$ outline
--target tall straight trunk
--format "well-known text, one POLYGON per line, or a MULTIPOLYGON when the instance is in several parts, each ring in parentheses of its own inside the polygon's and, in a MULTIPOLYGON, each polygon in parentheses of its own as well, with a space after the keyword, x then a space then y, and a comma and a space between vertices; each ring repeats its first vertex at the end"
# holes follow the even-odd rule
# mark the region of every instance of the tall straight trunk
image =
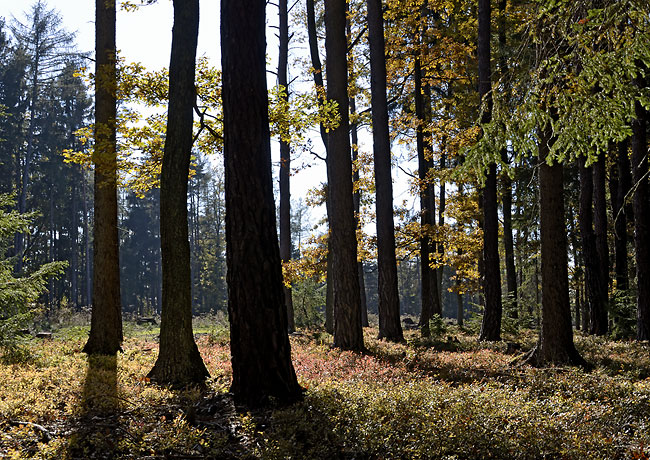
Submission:
POLYGON ((603 150, 599 155, 598 161, 593 164, 593 195, 594 217, 594 228, 596 243, 596 247, 599 259, 600 277, 603 290, 602 289, 603 300, 605 307, 605 322, 608 303, 609 270, 609 249, 607 237, 607 212, 606 189, 606 154, 603 150))
POLYGON ((565 227, 563 168, 558 161, 549 166, 546 161, 552 139, 548 132, 543 132, 539 146, 539 182, 540 192, 539 196, 541 239, 542 310, 541 319, 540 340, 529 356, 530 361, 535 365, 558 364, 568 364, 583 365, 584 361, 576 349, 573 340, 567 264, 567 237, 565 227))
POLYGON ((84 245, 84 284, 85 288, 83 294, 83 305, 87 307, 90 306, 92 295, 92 265, 91 261, 92 257, 91 248, 91 240, 90 233, 88 197, 87 190, 87 177, 84 172, 82 177, 83 213, 84 245))
MULTIPOLYGON (((632 152, 632 168, 635 191, 633 199, 634 215, 634 224, 635 256, 637 275, 637 340, 650 340, 650 207, 648 191, 648 161, 647 128, 648 112, 636 101, 635 108, 636 117, 632 124, 633 135, 631 144, 632 152)), ((637 85, 641 86, 641 82, 637 80, 637 85)))
POLYGON ((273 398, 284 403, 301 398, 301 392, 291 360, 291 351, 287 331, 288 323, 284 296, 273 192, 267 85, 266 81, 265 0, 221 0, 221 38, 223 81, 224 140, 228 301, 233 379, 231 390, 237 400, 250 406, 268 404, 273 398))
MULTIPOLYGON (((440 179, 439 193, 438 224, 440 227, 444 227, 445 219, 444 221, 446 206, 446 188, 444 178, 440 179)), ((444 265, 441 265, 437 270, 437 288, 439 296, 440 311, 442 312, 444 303, 443 287, 444 265)), ((440 154, 440 171, 446 169, 446 139, 443 143, 443 148, 440 154)), ((438 259, 443 261, 445 248, 443 242, 438 242, 437 247, 438 259)))
POLYGON ((575 304, 576 308, 575 317, 575 325, 576 329, 581 329, 581 315, 580 286, 582 270, 579 258, 579 250, 577 238, 577 231, 574 217, 573 208, 569 207, 568 211, 569 231, 569 240, 572 251, 572 253, 574 268, 573 280, 575 285, 575 304))
POLYGON ((393 211, 393 196, 391 170, 391 161, 388 107, 386 92, 386 65, 382 5, 381 0, 367 0, 368 20, 368 32, 370 51, 371 77, 371 103, 376 196, 376 212, 378 263, 379 325, 379 333, 378 337, 393 341, 404 341, 400 319, 400 306, 398 290, 393 211))
MULTIPOLYGON (((360 292, 361 319, 362 323, 362 327, 369 327, 367 305, 367 298, 365 290, 365 281, 363 261, 359 259, 358 264, 358 272, 360 292)), ((358 159, 358 127, 356 123, 351 123, 352 158, 353 162, 356 163, 358 159)), ((361 193, 360 189, 356 188, 353 196, 354 202, 354 209, 356 221, 356 227, 358 230, 360 223, 361 193)), ((356 102, 355 97, 350 97, 350 114, 356 114, 356 102)), ((360 179, 359 167, 354 167, 353 176, 353 180, 356 185, 360 179)))
MULTIPOLYGON (((78 223, 79 201, 79 192, 77 184, 77 180, 76 179, 72 186, 72 214, 70 217, 70 277, 71 283, 70 302, 73 308, 77 311, 79 304, 79 291, 78 287, 79 273, 79 228, 78 223)), ((76 174, 72 177, 76 178, 76 174)))
MULTIPOLYGON (((323 78, 323 71, 319 53, 318 39, 316 26, 315 9, 315 0, 306 0, 306 6, 308 37, 309 47, 314 79, 317 95, 317 101, 319 109, 323 109, 326 93, 323 78)), ((333 334, 334 332, 333 280, 331 257, 332 255, 330 238, 328 236, 328 259, 326 265, 326 278, 327 282, 326 293, 325 320, 325 328, 327 332, 333 334)), ((328 135, 327 130, 322 121, 319 125, 321 138, 325 148, 327 160, 329 158, 328 151, 328 135)), ((329 193, 327 193, 326 202, 327 217, 329 221, 330 216, 329 193)))
MULTIPOLYGON (((18 202, 18 210, 20 214, 24 214, 27 209, 27 199, 31 165, 33 160, 34 152, 35 125, 39 92, 38 83, 38 75, 40 70, 41 58, 41 54, 42 44, 40 28, 36 27, 34 41, 37 44, 32 62, 31 77, 31 86, 29 108, 29 121, 28 126, 26 151, 21 173, 20 192, 18 202)), ((17 233, 15 240, 15 252, 17 256, 16 269, 16 273, 21 273, 23 269, 23 261, 25 245, 25 233, 17 233)))
MULTIPOLYGON (((496 164, 491 163, 488 167, 483 194, 483 229, 484 239, 483 250, 484 272, 484 289, 485 307, 479 340, 486 341, 495 341, 501 339, 501 323, 502 311, 500 261, 498 250, 498 216, 496 164)), ((481 124, 489 123, 492 117, 491 80, 490 58, 491 12, 490 0, 478 0, 478 58, 479 96, 484 105, 481 117, 481 124)))
POLYGON ((432 167, 430 143, 425 135, 425 126, 429 119, 428 115, 429 95, 430 90, 428 86, 423 87, 421 63, 420 58, 416 56, 414 73, 415 87, 415 105, 417 121, 416 138, 416 145, 418 156, 418 168, 420 185, 421 233, 420 239, 421 301, 421 313, 419 322, 422 336, 427 338, 430 334, 429 322, 433 315, 441 312, 440 301, 440 296, 438 292, 437 275, 436 269, 430 268, 431 256, 435 251, 435 244, 429 236, 428 232, 435 224, 434 218, 435 214, 435 199, 433 185, 429 183, 428 174, 432 167))
POLYGON ((169 99, 167 124, 161 174, 160 205, 160 233, 162 264, 162 309, 159 353, 157 361, 147 376, 156 382, 181 386, 204 381, 209 375, 194 339, 192 327, 192 284, 187 202, 188 198, 188 179, 193 139, 193 113, 195 101, 195 63, 199 21, 199 0, 174 0, 174 24, 172 32, 172 45, 169 72, 169 99))
MULTIPOLYGON (((280 202, 279 206, 280 234, 280 255, 283 263, 287 263, 291 258, 291 216, 290 193, 290 146, 288 140, 288 127, 283 127, 283 131, 280 136, 280 160, 279 183, 280 202)), ((278 71, 278 84, 283 90, 282 96, 288 106, 289 96, 288 79, 287 75, 289 35, 287 0, 279 0, 279 48, 278 71)), ((291 288, 285 285, 284 290, 288 321, 288 328, 291 333, 295 330, 294 313, 291 288)))
POLYGON ((580 199, 579 220, 582 243, 582 250, 585 268, 586 291, 589 303, 589 334, 604 335, 607 331, 606 295, 607 291, 603 283, 600 257, 597 249, 595 233, 593 227, 593 211, 592 207, 593 193, 593 169, 585 166, 585 157, 580 157, 578 161, 580 181, 580 199))
MULTIPOLYGON (((511 318, 518 318, 518 291, 516 270, 514 252, 514 247, 512 223, 512 180, 509 174, 504 171, 501 175, 502 199, 503 221, 503 242, 505 257, 506 281, 507 297, 511 307, 510 314, 511 318)), ((499 52, 499 72, 502 78, 507 74, 507 58, 506 54, 507 46, 506 23, 506 14, 507 0, 499 0, 498 4, 499 14, 498 32, 499 52)), ((501 152, 501 158, 504 164, 509 164, 509 161, 507 149, 503 148, 501 152)))
POLYGON ((325 3, 326 46, 327 60, 326 68, 328 80, 327 91, 328 99, 337 103, 340 120, 339 126, 328 133, 328 158, 327 165, 330 233, 332 265, 334 324, 334 346, 339 348, 359 351, 364 350, 361 320, 357 259, 357 245, 354 212, 351 157, 350 153, 349 120, 348 74, 347 69, 346 0, 332 0, 325 3))
POLYGON ((629 290, 628 259, 627 242, 628 244, 627 224, 628 220, 633 216, 628 216, 630 207, 625 204, 626 198, 631 188, 631 167, 628 155, 629 142, 626 140, 617 144, 616 153, 616 160, 610 172, 610 193, 612 205, 612 213, 614 221, 614 253, 616 288, 619 291, 629 290))
POLYGON ((90 336, 82 351, 90 354, 114 355, 120 350, 123 338, 121 313, 117 192, 116 125, 116 54, 115 37, 116 11, 115 0, 96 0, 96 59, 95 82, 96 93, 95 112, 95 145, 93 160, 95 167, 94 194, 95 198, 94 209, 93 294, 90 336))

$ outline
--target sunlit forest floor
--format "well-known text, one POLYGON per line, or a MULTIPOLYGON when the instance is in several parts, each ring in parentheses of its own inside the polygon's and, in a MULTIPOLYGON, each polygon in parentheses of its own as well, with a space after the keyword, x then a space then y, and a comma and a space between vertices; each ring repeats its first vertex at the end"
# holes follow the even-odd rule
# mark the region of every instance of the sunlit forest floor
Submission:
MULTIPOLYGON (((422 341, 417 331, 407 331, 407 344, 391 344, 375 340, 377 330, 366 329, 367 356, 331 349, 329 335, 316 331, 302 331, 292 337, 293 359, 299 380, 306 390, 304 402, 291 406, 252 412, 234 406, 227 392, 230 376, 228 333, 221 325, 205 326, 196 338, 211 376, 206 388, 176 391, 151 384, 145 377, 156 359, 158 329, 127 324, 124 351, 116 358, 88 358, 80 352, 88 329, 67 327, 56 332, 52 340, 28 339, 23 350, 0 366, 0 458, 62 458, 281 459, 439 459, 629 458, 648 459, 650 453, 650 346, 631 342, 613 342, 577 335, 578 348, 596 368, 589 372, 570 368, 536 369, 509 365, 515 356, 507 343, 477 344, 476 337, 450 325, 434 340, 422 341)), ((535 333, 525 330, 516 337, 524 350, 534 342, 535 333)))

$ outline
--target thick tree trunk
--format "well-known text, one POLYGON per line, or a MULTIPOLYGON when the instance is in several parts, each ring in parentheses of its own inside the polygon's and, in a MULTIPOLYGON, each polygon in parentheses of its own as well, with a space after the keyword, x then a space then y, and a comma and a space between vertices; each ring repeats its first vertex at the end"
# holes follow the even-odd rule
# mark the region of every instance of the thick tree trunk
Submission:
POLYGON ((96 0, 96 59, 95 82, 96 93, 95 112, 95 147, 93 157, 95 169, 94 196, 95 194, 94 223, 93 291, 90 337, 82 350, 89 354, 115 355, 120 349, 123 337, 122 328, 119 269, 119 247, 117 213, 116 110, 116 58, 115 31, 116 9, 114 0, 96 0))
MULTIPOLYGON (((489 165, 483 192, 483 226, 484 242, 483 246, 485 307, 479 340, 486 341, 495 341, 501 339, 501 325, 502 309, 500 263, 498 248, 498 217, 496 164, 493 163, 489 165)), ((481 117, 481 124, 489 123, 491 119, 492 102, 491 97, 491 78, 490 59, 491 11, 490 0, 479 0, 478 27, 478 50, 479 96, 485 105, 481 117)))
POLYGON ((585 157, 580 157, 578 161, 580 180, 580 199, 579 220, 582 243, 582 252, 584 261, 586 288, 589 304, 589 334, 604 335, 607 331, 606 295, 606 286, 602 286, 605 281, 601 279, 602 273, 600 267, 601 263, 596 244, 596 238, 593 228, 593 212, 592 208, 593 186, 593 172, 591 167, 585 167, 585 157))
POLYGON ((393 196, 391 170, 391 161, 388 107, 386 92, 386 68, 384 34, 383 17, 381 0, 367 0, 371 74, 371 100, 376 199, 376 212, 378 264, 379 324, 379 337, 392 341, 404 341, 400 319, 400 304, 398 290, 393 211, 393 196))
POLYGON ((416 56, 414 73, 415 87, 415 106, 418 123, 416 133, 416 145, 418 156, 418 166, 420 186, 421 230, 420 244, 421 296, 421 313, 419 322, 422 336, 427 338, 430 334, 429 322, 433 315, 441 312, 436 270, 430 267, 431 256, 435 251, 435 246, 428 234, 428 230, 435 225, 434 219, 435 213, 435 199, 433 185, 429 183, 428 174, 432 167, 430 143, 426 137, 424 127, 428 120, 429 88, 422 85, 422 72, 420 58, 416 56))
POLYGON ((222 0, 221 5, 221 35, 223 82, 224 137, 228 301, 233 377, 231 389, 237 401, 253 406, 269 403, 273 399, 283 402, 290 402, 300 398, 302 393, 291 360, 291 353, 287 330, 287 315, 284 297, 273 193, 265 50, 265 2, 261 0, 222 0))
POLYGON ((541 249, 542 295, 542 313, 539 345, 530 353, 529 360, 535 365, 564 364, 585 365, 584 361, 574 346, 569 293, 567 258, 567 239, 565 227, 563 168, 561 164, 556 162, 549 166, 546 161, 551 140, 549 135, 545 133, 540 140, 539 150, 540 168, 539 166, 541 249))
POLYGON ((192 286, 187 204, 188 194, 188 179, 193 139, 193 113, 195 101, 195 62, 199 20, 199 0, 174 0, 174 24, 172 34, 172 47, 169 74, 169 95, 168 118, 161 174, 160 209, 160 232, 162 263, 162 308, 159 355, 148 377, 157 382, 179 386, 203 382, 209 374, 203 362, 194 339, 192 327, 192 286))
MULTIPOLYGON (((279 209, 280 229, 280 254, 283 264, 291 260, 291 216, 290 193, 290 171, 291 164, 288 126, 283 128, 280 138, 280 162, 279 181, 280 203, 279 209)), ((288 103, 289 93, 287 73, 289 36, 287 0, 279 0, 279 48, 278 71, 278 83, 284 92, 282 97, 288 103)), ((294 313, 291 288, 284 285, 285 302, 288 318, 288 328, 290 333, 295 330, 294 313)))
POLYGON ((348 77, 347 67, 346 4, 346 0, 332 0, 325 3, 326 44, 328 85, 327 90, 327 97, 338 104, 340 123, 338 127, 328 133, 328 159, 327 164, 328 186, 328 198, 330 202, 330 212, 329 216, 332 266, 334 325, 334 346, 343 349, 364 351, 360 306, 357 258, 357 244, 354 211, 349 129, 349 99, 347 91, 348 77))
POLYGON ((635 190, 633 200, 635 234, 634 232, 637 282, 637 340, 650 340, 650 207, 648 191, 648 163, 647 128, 648 112, 637 102, 635 106, 636 118, 632 124, 633 135, 632 140, 632 167, 635 190))

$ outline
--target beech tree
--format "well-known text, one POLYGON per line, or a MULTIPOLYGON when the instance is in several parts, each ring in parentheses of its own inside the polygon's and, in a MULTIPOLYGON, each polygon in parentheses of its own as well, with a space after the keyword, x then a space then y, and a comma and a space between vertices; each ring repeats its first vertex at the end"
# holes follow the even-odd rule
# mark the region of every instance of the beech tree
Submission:
POLYGON ((187 205, 189 172, 193 137, 193 114, 196 97, 195 84, 195 64, 199 22, 199 0, 174 0, 174 21, 169 76, 169 96, 167 125, 161 175, 160 208, 160 228, 162 271, 162 307, 159 354, 157 360, 148 377, 159 383, 178 385, 202 382, 209 374, 203 362, 194 339, 192 328, 192 308, 190 254, 187 205))
POLYGON ((94 238, 92 310, 90 336, 82 351, 91 354, 115 355, 120 349, 123 338, 122 331, 119 267, 119 250, 117 218, 117 169, 116 146, 116 51, 115 39, 116 9, 115 0, 96 0, 96 25, 95 110, 95 146, 93 154, 94 172, 94 238))
MULTIPOLYGON (((231 389, 237 401, 253 406, 267 403, 274 399, 284 402, 300 399, 302 393, 291 360, 291 353, 287 330, 287 318, 277 234, 271 168, 271 156, 266 75, 265 34, 265 0, 223 0, 221 4, 221 37, 223 80, 224 146, 226 205, 226 232, 228 299, 233 377, 231 389)), ((353 265, 356 272, 356 259, 353 265)))

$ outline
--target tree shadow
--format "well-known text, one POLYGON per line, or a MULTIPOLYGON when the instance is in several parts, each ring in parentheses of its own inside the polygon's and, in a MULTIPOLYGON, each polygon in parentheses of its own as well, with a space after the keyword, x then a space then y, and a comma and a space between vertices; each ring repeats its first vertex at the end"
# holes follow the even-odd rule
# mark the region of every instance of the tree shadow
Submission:
POLYGON ((117 373, 117 356, 89 355, 87 368, 81 396, 77 409, 77 416, 74 422, 72 433, 69 435, 67 449, 67 458, 114 458, 118 451, 123 432, 120 428, 121 399, 118 394, 117 373))

